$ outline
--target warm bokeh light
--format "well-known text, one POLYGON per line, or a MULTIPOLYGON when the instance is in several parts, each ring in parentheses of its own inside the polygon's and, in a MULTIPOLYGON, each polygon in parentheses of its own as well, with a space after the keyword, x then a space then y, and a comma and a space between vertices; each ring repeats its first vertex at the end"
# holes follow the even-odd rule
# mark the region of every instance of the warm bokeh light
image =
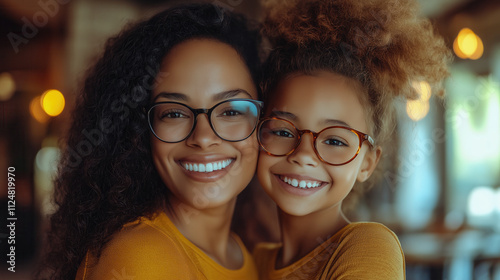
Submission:
POLYGON ((456 55, 461 58, 464 59, 468 58, 473 60, 478 59, 482 56, 484 49, 483 43, 479 36, 476 35, 471 29, 467 28, 463 28, 459 33, 454 41, 453 45, 453 49, 456 55))
POLYGON ((477 42, 477 38, 475 34, 474 33, 470 33, 462 37, 461 39, 460 36, 458 40, 458 45, 461 50, 466 56, 470 56, 476 51, 478 43, 477 42))
POLYGON ((473 43, 474 40, 475 42, 475 36, 469 36, 471 35, 475 35, 473 31, 471 29, 467 28, 462 28, 459 32, 456 39, 457 41, 458 46, 462 52, 466 55, 469 55, 473 53, 475 51, 473 51, 468 54, 466 50, 473 46, 468 45, 473 43))
POLYGON ((428 101, 424 101, 419 99, 420 100, 408 100, 406 106, 406 111, 408 115, 413 121, 417 121, 422 119, 426 116, 429 111, 429 103, 428 101))
POLYGON ((406 106, 406 111, 408 116, 414 121, 418 121, 422 119, 426 116, 429 111, 430 106, 429 104, 429 100, 431 96, 431 88, 428 82, 424 81, 413 81, 412 86, 418 94, 418 100, 408 100, 406 106))
POLYGON ((5 73, 0 73, 0 101, 6 101, 10 99, 14 93, 16 88, 14 79, 10 73, 4 72, 5 73))
POLYGON ((45 113, 41 105, 41 98, 40 96, 36 96, 30 103, 30 113, 34 119, 41 123, 44 123, 48 121, 49 120, 49 116, 45 113))
POLYGON ((47 114, 54 117, 59 115, 64 109, 65 104, 65 100, 63 95, 60 91, 53 89, 47 91, 43 93, 42 98, 41 96, 42 107, 46 114, 47 114))
POLYGON ((419 95, 419 99, 423 101, 427 101, 430 99, 431 95, 431 89, 430 85, 426 81, 422 81, 418 82, 419 81, 413 81, 412 84, 413 88, 416 90, 419 95))
POLYGON ((476 50, 469 58, 473 60, 476 60, 482 57, 484 50, 484 46, 480 37, 476 36, 477 40, 477 46, 476 50))
POLYGON ((459 58, 463 59, 467 59, 468 57, 462 52, 458 46, 457 38, 456 40, 455 38, 453 45, 453 49, 455 53, 459 58))

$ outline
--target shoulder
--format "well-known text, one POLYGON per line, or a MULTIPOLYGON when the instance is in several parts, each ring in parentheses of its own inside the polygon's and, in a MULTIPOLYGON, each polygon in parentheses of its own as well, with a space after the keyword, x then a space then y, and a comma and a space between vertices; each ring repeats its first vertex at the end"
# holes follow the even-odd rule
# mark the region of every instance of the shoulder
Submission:
POLYGON ((399 246, 400 247, 398 238, 397 238, 396 234, 383 224, 372 222, 359 222, 350 224, 342 229, 340 239, 346 242, 349 241, 363 242, 361 243, 368 242, 374 245, 381 245, 381 242, 399 246))
POLYGON ((405 269, 404 255, 401 246, 397 237, 390 229, 383 225, 378 223, 354 223, 347 226, 341 230, 335 248, 335 252, 332 256, 329 262, 329 267, 334 276, 332 279, 336 279, 341 276, 345 279, 404 279, 405 269))
POLYGON ((85 279, 152 279, 163 279, 167 276, 177 275, 179 279, 190 279, 185 272, 189 271, 193 271, 190 260, 180 244, 173 235, 169 235, 165 230, 160 230, 153 225, 147 222, 138 222, 136 223, 127 225, 119 232, 115 234, 103 250, 100 258, 91 262, 86 273, 88 278, 85 279))
POLYGON ((370 222, 364 222, 362 223, 354 223, 349 225, 344 228, 338 242, 339 244, 339 248, 345 250, 349 250, 351 254, 359 253, 359 255, 367 257, 391 257, 398 261, 403 261, 403 252, 398 238, 394 232, 382 224, 370 222))

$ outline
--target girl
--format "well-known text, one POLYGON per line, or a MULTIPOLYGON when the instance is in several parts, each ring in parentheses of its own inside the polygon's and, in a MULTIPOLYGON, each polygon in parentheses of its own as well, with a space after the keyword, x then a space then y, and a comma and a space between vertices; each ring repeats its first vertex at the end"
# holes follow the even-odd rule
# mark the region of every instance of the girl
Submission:
POLYGON ((261 104, 255 84, 258 62, 257 48, 258 40, 257 32, 249 30, 243 18, 212 5, 204 4, 172 8, 130 28, 109 41, 104 54, 88 77, 73 115, 73 121, 55 185, 58 209, 51 219, 50 252, 38 277, 53 279, 175 279, 258 279, 254 262, 238 237, 229 230, 237 195, 247 186, 254 174, 258 155, 258 145, 254 131, 259 117, 261 104), (86 153, 75 161, 74 151, 86 153), (93 139, 93 145, 82 148, 88 139, 93 139))
POLYGON ((450 55, 441 38, 434 34, 428 20, 417 17, 418 13, 412 1, 381 0, 369 1, 339 0, 310 0, 306 1, 286 1, 270 7, 263 27, 273 46, 265 67, 263 87, 266 98, 266 117, 259 122, 258 139, 262 148, 257 170, 260 184, 278 205, 282 240, 282 244, 262 244, 254 251, 261 279, 405 279, 404 255, 396 235, 386 227, 377 223, 353 223, 346 218, 341 209, 344 199, 361 183, 367 181, 377 167, 393 127, 393 100, 398 97, 405 98, 415 97, 410 83, 415 80, 425 80, 438 88, 442 79, 447 75, 446 64, 450 55))

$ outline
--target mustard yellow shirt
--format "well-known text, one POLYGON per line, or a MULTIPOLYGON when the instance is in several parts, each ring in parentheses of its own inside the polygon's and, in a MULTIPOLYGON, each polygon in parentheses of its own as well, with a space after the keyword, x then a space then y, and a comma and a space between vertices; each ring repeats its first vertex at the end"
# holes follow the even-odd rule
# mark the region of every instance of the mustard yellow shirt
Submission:
POLYGON ((233 238, 237 241, 243 253, 244 263, 241 268, 234 270, 225 268, 212 259, 182 235, 164 212, 158 214, 152 219, 142 218, 132 223, 125 225, 121 231, 116 234, 106 246, 97 262, 91 254, 87 253, 78 270, 76 280, 99 279, 107 280, 132 279, 136 280, 195 279, 214 279, 219 280, 230 279, 257 280, 258 276, 255 264, 251 256, 237 235, 233 233, 233 238))
POLYGON ((378 223, 352 223, 346 226, 322 243, 307 255, 289 266, 279 269, 275 269, 277 254, 281 248, 281 244, 263 243, 258 245, 254 251, 254 255, 261 280, 282 279, 311 279, 362 280, 366 279, 375 280, 394 280, 405 279, 405 269, 404 256, 401 246, 397 237, 393 232, 383 225, 378 223))

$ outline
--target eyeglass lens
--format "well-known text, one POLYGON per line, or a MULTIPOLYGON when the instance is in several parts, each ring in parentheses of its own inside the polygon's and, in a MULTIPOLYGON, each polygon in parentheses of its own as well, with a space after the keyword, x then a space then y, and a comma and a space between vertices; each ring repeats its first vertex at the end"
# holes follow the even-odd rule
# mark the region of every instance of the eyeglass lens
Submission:
MULTIPOLYGON (((319 156, 326 162, 333 164, 342 164, 351 160, 357 153, 360 146, 359 136, 354 132, 347 128, 339 127, 333 127, 322 131, 317 137, 315 141, 315 148, 319 156)), ((299 134, 297 130, 292 124, 282 120, 273 119, 269 119, 260 124, 258 134, 259 142, 266 151, 274 155, 279 156, 287 155, 299 145, 299 134)))
MULTIPOLYGON (((229 100, 219 104, 212 108, 209 114, 212 127, 215 133, 222 139, 230 141, 239 141, 248 137, 254 130, 259 117, 259 108, 257 104, 247 100, 229 100)), ((166 102, 154 105, 149 112, 150 123, 153 131, 157 137, 166 142, 178 142, 184 140, 191 132, 194 128, 195 118, 193 111, 188 107, 182 104, 166 102)))

